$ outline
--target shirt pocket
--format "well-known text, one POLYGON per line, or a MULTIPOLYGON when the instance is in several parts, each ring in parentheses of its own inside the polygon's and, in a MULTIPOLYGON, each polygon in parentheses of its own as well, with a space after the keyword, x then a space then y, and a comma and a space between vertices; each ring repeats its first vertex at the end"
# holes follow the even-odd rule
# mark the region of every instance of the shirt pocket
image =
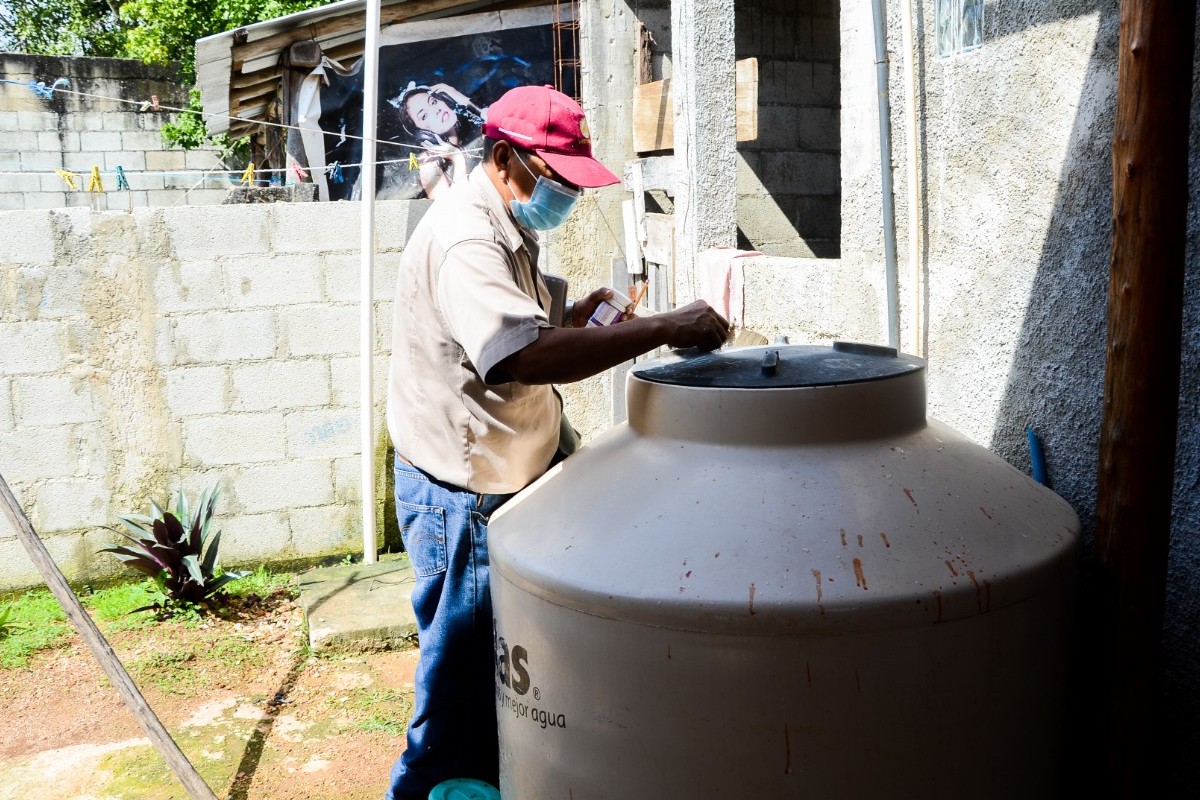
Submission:
POLYGON ((445 510, 440 507, 420 505, 397 500, 397 511, 400 518, 401 536, 415 574, 419 577, 429 577, 447 571, 447 558, 445 510))

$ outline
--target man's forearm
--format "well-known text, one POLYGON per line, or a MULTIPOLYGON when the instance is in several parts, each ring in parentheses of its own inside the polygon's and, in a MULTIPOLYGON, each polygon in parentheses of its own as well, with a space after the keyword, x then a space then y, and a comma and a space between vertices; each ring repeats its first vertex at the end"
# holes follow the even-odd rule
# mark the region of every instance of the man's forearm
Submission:
POLYGON ((607 327, 561 328, 542 328, 537 340, 498 364, 496 368, 508 378, 526 384, 567 383, 585 379, 668 343, 670 327, 659 317, 633 318, 607 327))

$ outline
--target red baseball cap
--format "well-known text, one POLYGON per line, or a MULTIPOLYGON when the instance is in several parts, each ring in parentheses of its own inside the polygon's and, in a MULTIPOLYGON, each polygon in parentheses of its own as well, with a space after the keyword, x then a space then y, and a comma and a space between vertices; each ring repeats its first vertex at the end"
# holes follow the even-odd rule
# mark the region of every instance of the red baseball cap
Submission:
POLYGON ((570 97, 548 85, 544 86, 522 86, 511 89, 487 108, 483 134, 490 139, 506 141, 517 147, 535 152, 559 175, 576 186, 593 188, 616 184, 621 180, 593 157, 589 128, 582 107, 570 97))

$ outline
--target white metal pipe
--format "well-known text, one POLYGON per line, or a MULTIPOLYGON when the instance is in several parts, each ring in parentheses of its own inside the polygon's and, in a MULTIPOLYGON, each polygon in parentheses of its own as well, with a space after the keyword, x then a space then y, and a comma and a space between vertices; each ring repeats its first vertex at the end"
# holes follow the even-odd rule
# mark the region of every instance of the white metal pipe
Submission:
POLYGON ((888 82, 888 61, 886 47, 886 26, 883 0, 872 0, 872 8, 876 57, 881 169, 886 292, 887 296, 888 338, 890 347, 899 349, 899 323, 898 280, 895 247, 895 221, 893 179, 892 175, 890 109, 888 82))
POLYGON ((912 0, 901 0, 901 15, 905 73, 905 115, 908 218, 908 255, 911 278, 913 348, 910 352, 916 355, 923 355, 922 281, 922 262, 920 221, 921 197, 918 168, 919 155, 917 133, 915 56, 912 0))
POLYGON ((363 139, 360 175, 361 221, 360 233, 361 253, 360 286, 360 424, 363 561, 369 564, 377 561, 375 508, 373 366, 374 328, 373 287, 374 255, 374 224, 376 181, 376 142, 378 95, 378 49, 380 18, 380 0, 368 0, 362 74, 363 86, 363 139))

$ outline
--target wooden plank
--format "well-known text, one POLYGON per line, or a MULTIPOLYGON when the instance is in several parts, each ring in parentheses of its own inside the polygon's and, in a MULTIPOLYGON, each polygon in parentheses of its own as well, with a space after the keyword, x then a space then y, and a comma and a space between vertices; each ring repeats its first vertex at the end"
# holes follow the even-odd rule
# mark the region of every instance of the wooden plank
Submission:
POLYGON ((643 218, 643 224, 646 234, 643 249, 645 259, 650 262, 663 265, 669 265, 673 264, 674 242, 674 216, 670 214, 646 213, 643 218))
POLYGON ((109 679, 152 743, 167 762, 170 768, 194 800, 216 800, 216 797, 171 737, 130 677, 105 638, 84 608, 19 505, 5 480, 0 475, 0 504, 22 544, 51 591, 62 606, 70 622, 87 644, 109 679))
POLYGON ((1097 681, 1080 706, 1103 715, 1101 720, 1084 719, 1078 729, 1089 738, 1097 732, 1102 740, 1085 748, 1086 764, 1096 766, 1097 787, 1080 787, 1083 793, 1122 798, 1140 797, 1156 778, 1158 729, 1155 717, 1170 540, 1178 413, 1181 345, 1188 225, 1188 157, 1196 4, 1165 0, 1121 0, 1120 9, 1116 112, 1113 140, 1112 240, 1107 323, 1107 349, 1096 508, 1097 595, 1086 603, 1089 623, 1096 625, 1096 655, 1086 659, 1088 681, 1097 681))
MULTIPOLYGON (((673 101, 670 79, 635 85, 633 98, 634 150, 639 153, 673 149, 673 101)), ((735 108, 737 129, 737 141, 752 141, 757 139, 758 81, 758 63, 755 57, 736 62, 735 108)))

